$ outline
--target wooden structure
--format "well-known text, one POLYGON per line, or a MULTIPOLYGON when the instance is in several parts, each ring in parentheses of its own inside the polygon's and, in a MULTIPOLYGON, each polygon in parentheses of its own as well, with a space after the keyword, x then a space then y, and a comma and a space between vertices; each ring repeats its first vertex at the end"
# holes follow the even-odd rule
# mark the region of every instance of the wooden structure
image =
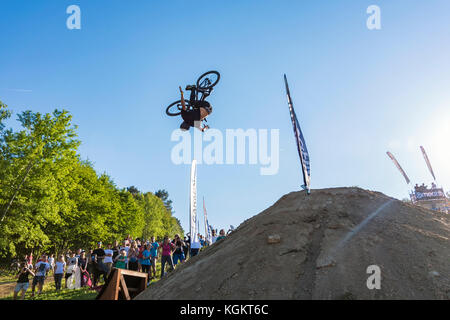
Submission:
POLYGON ((146 289, 147 285, 148 278, 148 274, 124 269, 113 268, 105 284, 101 290, 95 300, 130 300, 146 289))

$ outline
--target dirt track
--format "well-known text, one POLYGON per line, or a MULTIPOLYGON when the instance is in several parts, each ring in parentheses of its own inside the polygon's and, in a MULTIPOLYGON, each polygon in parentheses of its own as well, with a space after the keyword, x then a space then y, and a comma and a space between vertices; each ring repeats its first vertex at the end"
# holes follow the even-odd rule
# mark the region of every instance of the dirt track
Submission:
POLYGON ((151 286, 135 299, 339 299, 450 299, 450 217, 401 202, 379 193, 355 188, 334 188, 330 189, 312 190, 310 197, 303 192, 294 192, 284 196, 271 207, 241 224, 236 230, 225 239, 213 245, 175 270, 172 274, 151 286), (378 265, 381 270, 381 289, 369 290, 366 284, 369 275, 366 268, 371 265, 378 265))

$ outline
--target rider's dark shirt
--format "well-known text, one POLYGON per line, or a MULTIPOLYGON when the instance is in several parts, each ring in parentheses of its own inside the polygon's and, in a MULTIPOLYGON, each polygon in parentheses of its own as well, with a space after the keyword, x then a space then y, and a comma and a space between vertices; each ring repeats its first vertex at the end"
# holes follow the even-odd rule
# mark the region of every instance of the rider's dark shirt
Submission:
POLYGON ((200 109, 196 108, 188 111, 181 110, 181 115, 183 119, 189 126, 193 127, 194 125, 194 121, 200 121, 200 109))

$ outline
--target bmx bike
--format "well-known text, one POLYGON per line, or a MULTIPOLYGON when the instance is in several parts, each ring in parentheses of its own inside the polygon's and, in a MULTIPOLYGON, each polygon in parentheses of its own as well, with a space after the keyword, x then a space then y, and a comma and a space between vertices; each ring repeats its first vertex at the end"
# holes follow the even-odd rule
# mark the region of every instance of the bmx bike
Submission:
MULTIPOLYGON (((214 86, 219 82, 220 78, 219 72, 215 71, 208 71, 200 76, 197 81, 195 86, 188 86, 185 90, 193 90, 194 94, 189 99, 185 99, 185 104, 188 111, 192 109, 196 108, 195 103, 197 101, 203 101, 210 95, 212 91, 214 86), (193 97, 195 99, 190 99, 193 97)), ((181 114, 182 107, 181 100, 179 100, 169 105, 166 109, 166 114, 170 116, 177 116, 181 114)))

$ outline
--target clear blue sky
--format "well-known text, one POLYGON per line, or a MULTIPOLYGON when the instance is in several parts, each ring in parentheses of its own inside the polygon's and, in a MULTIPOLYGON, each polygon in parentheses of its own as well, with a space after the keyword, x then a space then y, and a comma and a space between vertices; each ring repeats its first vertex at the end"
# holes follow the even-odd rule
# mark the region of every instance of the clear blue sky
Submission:
POLYGON ((220 228, 235 226, 271 205, 283 195, 300 188, 301 173, 284 91, 283 73, 287 74, 295 107, 310 152, 313 189, 343 186, 359 186, 401 199, 408 195, 408 187, 385 153, 389 150, 395 155, 413 182, 432 182, 419 149, 422 144, 427 151, 440 185, 450 190, 449 142, 450 138, 450 2, 446 0, 382 0, 301 1, 297 0, 187 1, 118 1, 58 1, 0 0, 0 99, 16 112, 28 109, 47 113, 56 108, 67 108, 73 115, 73 122, 79 126, 80 154, 94 162, 97 172, 107 172, 120 188, 134 185, 143 191, 168 190, 177 216, 187 231, 189 200, 189 166, 171 164, 170 153, 175 143, 169 140, 172 132, 181 122, 164 114, 165 106, 178 98, 178 86, 193 83, 200 74, 211 69, 221 71, 222 79, 209 100, 215 108, 208 124, 220 130, 240 128, 280 129, 280 170, 276 176, 260 176, 259 165, 201 165, 198 169, 198 186, 199 202, 205 196, 211 225, 220 228), (373 3, 381 7, 381 30, 369 31, 366 26, 367 7, 373 3), (68 30, 66 9, 71 3, 81 7, 82 30, 68 30))

